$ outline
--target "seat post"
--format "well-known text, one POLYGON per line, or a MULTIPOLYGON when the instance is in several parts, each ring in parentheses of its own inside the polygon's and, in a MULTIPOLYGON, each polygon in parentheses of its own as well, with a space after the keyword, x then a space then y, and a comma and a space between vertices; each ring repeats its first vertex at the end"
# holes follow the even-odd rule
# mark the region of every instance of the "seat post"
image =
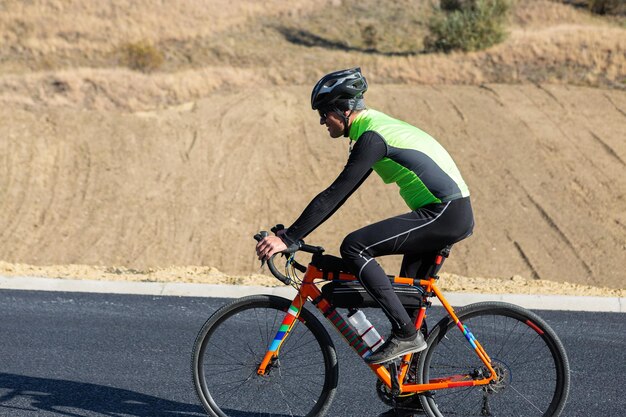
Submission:
POLYGON ((438 251, 435 257, 434 261, 429 270, 428 278, 438 278, 437 274, 440 270, 442 266, 445 259, 449 257, 452 246, 453 245, 449 245, 438 251))

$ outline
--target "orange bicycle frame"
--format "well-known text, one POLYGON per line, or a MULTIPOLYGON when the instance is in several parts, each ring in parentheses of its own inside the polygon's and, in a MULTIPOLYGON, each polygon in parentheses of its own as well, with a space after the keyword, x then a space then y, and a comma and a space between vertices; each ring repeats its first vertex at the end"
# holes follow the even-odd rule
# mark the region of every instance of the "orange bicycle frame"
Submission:
MULTIPOLYGON (((381 381, 390 389, 394 384, 401 394, 413 393, 450 388, 485 385, 497 379, 497 375, 491 364, 491 360, 486 352, 467 327, 462 324, 451 306, 437 287, 435 277, 423 280, 415 280, 411 278, 393 277, 394 283, 416 286, 421 286, 425 292, 424 299, 433 295, 438 298, 449 315, 463 334, 489 372, 489 377, 475 379, 469 375, 455 375, 433 379, 424 384, 410 383, 403 383, 408 372, 413 354, 407 354, 402 358, 397 375, 397 381, 392 381, 392 376, 388 368, 382 364, 368 365, 381 381)), ((323 296, 320 290, 315 283, 316 280, 325 280, 324 273, 316 267, 309 264, 303 278, 302 283, 275 337, 257 371, 258 375, 264 375, 269 364, 278 354, 282 343, 286 338, 297 319, 302 308, 308 299, 314 304, 344 337, 350 346, 362 357, 366 356, 369 348, 330 303, 323 296)), ((426 306, 422 306, 416 319, 415 326, 419 332, 426 314, 426 306)), ((353 281, 357 278, 352 274, 340 273, 334 278, 343 281, 353 281)))

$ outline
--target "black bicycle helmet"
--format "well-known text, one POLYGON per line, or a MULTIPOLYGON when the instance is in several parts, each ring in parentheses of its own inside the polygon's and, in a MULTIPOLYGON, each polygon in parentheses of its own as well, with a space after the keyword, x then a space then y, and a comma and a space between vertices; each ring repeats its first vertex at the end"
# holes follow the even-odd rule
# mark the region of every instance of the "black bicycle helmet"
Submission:
POLYGON ((368 84, 359 67, 332 72, 326 75, 318 81, 312 91, 311 98, 311 105, 313 110, 324 109, 338 106, 340 104, 344 104, 348 103, 348 108, 353 110, 355 99, 362 99, 362 95, 367 91, 368 84))

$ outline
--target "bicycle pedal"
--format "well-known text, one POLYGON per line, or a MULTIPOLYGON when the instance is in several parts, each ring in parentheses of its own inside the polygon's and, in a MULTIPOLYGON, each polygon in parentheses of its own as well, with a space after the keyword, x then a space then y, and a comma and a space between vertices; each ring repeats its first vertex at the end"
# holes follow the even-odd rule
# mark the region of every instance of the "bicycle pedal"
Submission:
POLYGON ((383 363, 384 366, 390 369, 391 367, 395 367, 397 369, 400 367, 403 361, 404 360, 400 357, 398 357, 383 363))

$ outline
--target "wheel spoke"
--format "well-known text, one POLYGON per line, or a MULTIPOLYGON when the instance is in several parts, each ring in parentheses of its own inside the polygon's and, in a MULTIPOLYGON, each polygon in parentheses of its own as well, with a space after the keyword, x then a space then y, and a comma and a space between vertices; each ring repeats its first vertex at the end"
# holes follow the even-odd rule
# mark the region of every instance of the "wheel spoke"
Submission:
POLYGON ((541 409, 530 400, 515 387, 516 386, 511 385, 510 388, 512 388, 518 395, 519 396, 524 399, 524 401, 541 414, 539 414, 540 416, 546 411, 541 409))

